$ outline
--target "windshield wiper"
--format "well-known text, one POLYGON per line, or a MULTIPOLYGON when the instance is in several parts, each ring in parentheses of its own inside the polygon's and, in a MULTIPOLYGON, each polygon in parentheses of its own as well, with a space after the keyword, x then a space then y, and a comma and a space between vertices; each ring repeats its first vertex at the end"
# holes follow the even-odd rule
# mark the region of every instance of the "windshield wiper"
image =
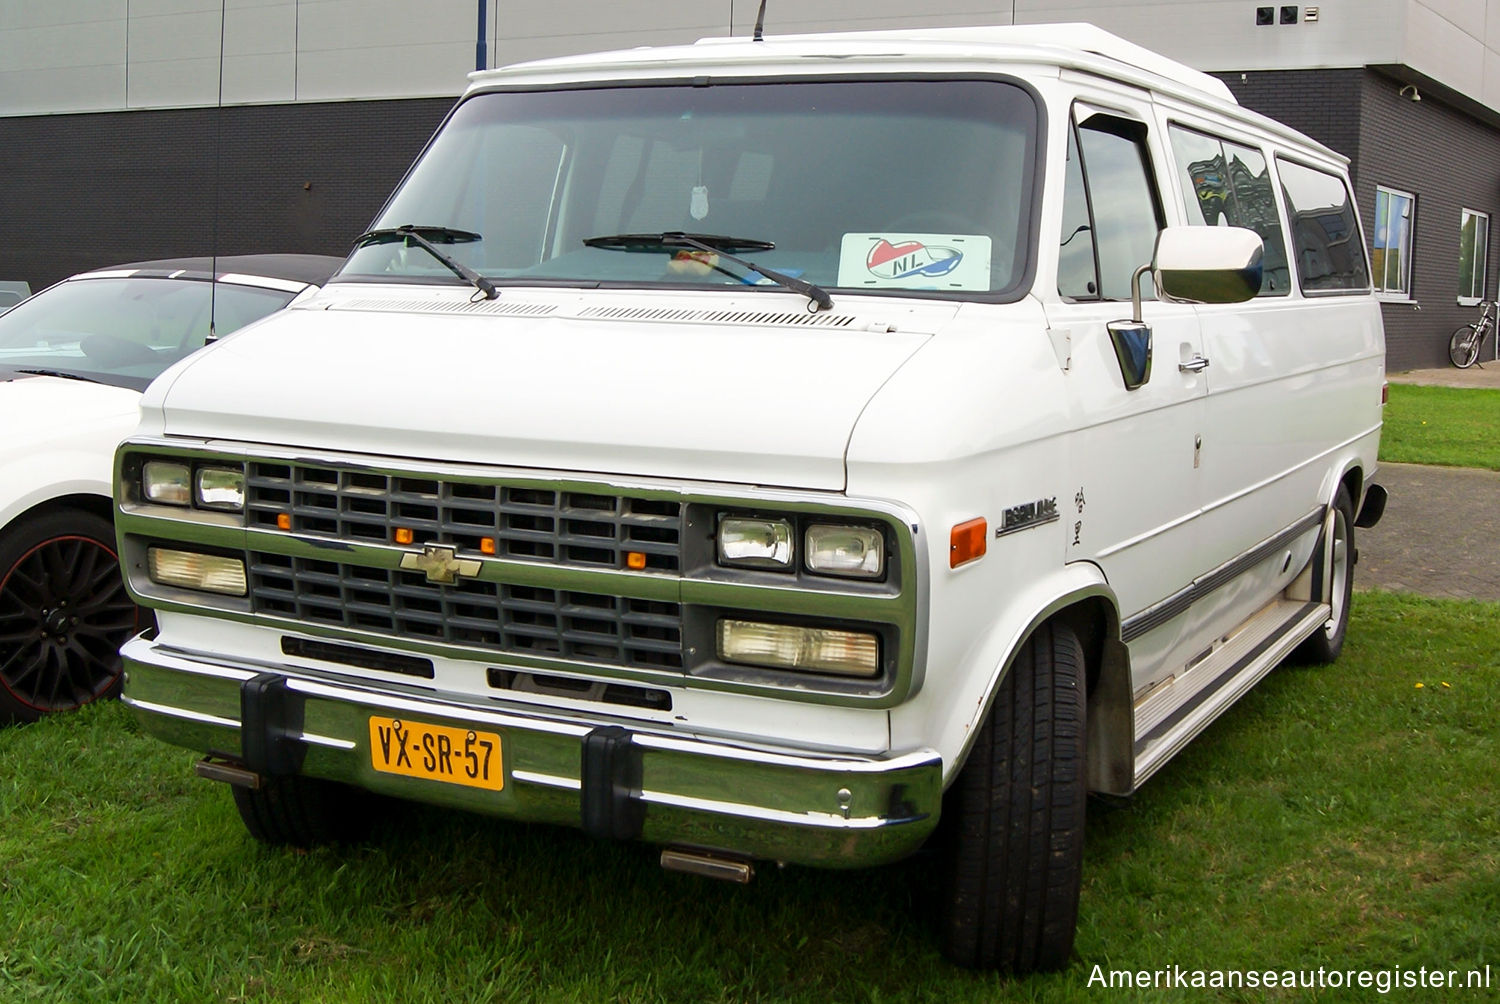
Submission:
POLYGON ((459 262, 436 246, 433 241, 450 244, 477 241, 483 239, 479 233, 440 226, 421 226, 409 224, 391 228, 374 229, 359 236, 354 243, 356 247, 371 243, 387 243, 397 240, 403 240, 421 247, 452 272, 472 285, 485 295, 485 299, 494 299, 499 295, 496 287, 489 279, 459 262))
POLYGON ((97 379, 66 371, 41 368, 15 368, 8 371, 21 374, 44 376, 88 382, 98 383, 102 382, 97 379))
POLYGON ((737 253, 773 250, 775 246, 772 241, 699 233, 663 232, 652 234, 620 234, 594 237, 583 240, 584 245, 604 249, 634 252, 689 248, 716 254, 764 277, 782 287, 807 296, 814 311, 832 309, 833 301, 827 292, 813 283, 772 270, 739 257, 737 253))

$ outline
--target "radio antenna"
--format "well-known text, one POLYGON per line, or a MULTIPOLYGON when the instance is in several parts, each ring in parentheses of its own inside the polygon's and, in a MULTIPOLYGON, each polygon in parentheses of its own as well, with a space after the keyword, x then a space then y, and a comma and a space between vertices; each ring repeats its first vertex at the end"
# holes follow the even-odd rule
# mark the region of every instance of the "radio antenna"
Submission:
POLYGON ((754 28, 753 37, 753 41, 760 42, 764 40, 764 23, 766 11, 767 0, 760 0, 758 13, 754 28))
POLYGON ((216 308, 217 264, 222 166, 222 139, 224 84, 224 62, 227 8, 227 0, 221 0, 221 11, 218 85, 215 111, 214 144, 213 212, 211 223, 210 295, 209 329, 206 338, 207 343, 216 340, 216 308))

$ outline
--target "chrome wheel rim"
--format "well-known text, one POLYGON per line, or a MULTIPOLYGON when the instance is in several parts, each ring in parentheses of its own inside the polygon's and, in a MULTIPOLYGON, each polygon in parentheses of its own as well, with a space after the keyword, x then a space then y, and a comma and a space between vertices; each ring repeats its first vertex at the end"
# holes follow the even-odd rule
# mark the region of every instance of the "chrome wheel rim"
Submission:
POLYGON ((1344 512, 1336 507, 1331 514, 1328 552, 1326 556, 1328 575, 1326 595, 1330 605, 1330 616, 1324 627, 1325 633, 1330 637, 1336 636, 1343 620, 1350 574, 1350 548, 1347 522, 1344 512))

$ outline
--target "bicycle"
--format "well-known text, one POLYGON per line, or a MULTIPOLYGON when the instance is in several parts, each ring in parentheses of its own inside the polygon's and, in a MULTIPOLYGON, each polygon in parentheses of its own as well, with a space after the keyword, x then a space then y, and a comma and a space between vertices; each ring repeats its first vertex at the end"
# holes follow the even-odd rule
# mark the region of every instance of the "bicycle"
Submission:
POLYGON ((1493 302, 1487 300, 1480 303, 1482 313, 1478 321, 1461 326, 1454 331, 1450 339, 1450 358, 1454 366, 1462 369, 1468 368, 1477 362, 1483 342, 1492 329, 1495 322, 1492 314, 1493 302))

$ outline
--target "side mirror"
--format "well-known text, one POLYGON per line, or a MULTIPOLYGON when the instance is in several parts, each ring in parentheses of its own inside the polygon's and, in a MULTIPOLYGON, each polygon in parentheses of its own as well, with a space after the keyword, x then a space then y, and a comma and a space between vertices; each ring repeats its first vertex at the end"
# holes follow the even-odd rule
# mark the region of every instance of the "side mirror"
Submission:
POLYGON ((1132 279, 1132 320, 1110 322, 1108 329, 1126 389, 1134 390, 1149 380, 1152 354, 1151 330, 1142 319, 1140 283, 1148 272, 1164 301, 1183 303, 1236 303, 1252 299, 1261 289, 1264 250, 1260 236, 1253 231, 1234 227, 1168 227, 1158 234, 1152 262, 1137 269, 1132 279))
POLYGON ((1256 296, 1261 289, 1263 268, 1263 245, 1260 236, 1249 229, 1234 227, 1171 227, 1159 232, 1151 271, 1157 288, 1165 299, 1176 302, 1215 304, 1244 302, 1256 296))

